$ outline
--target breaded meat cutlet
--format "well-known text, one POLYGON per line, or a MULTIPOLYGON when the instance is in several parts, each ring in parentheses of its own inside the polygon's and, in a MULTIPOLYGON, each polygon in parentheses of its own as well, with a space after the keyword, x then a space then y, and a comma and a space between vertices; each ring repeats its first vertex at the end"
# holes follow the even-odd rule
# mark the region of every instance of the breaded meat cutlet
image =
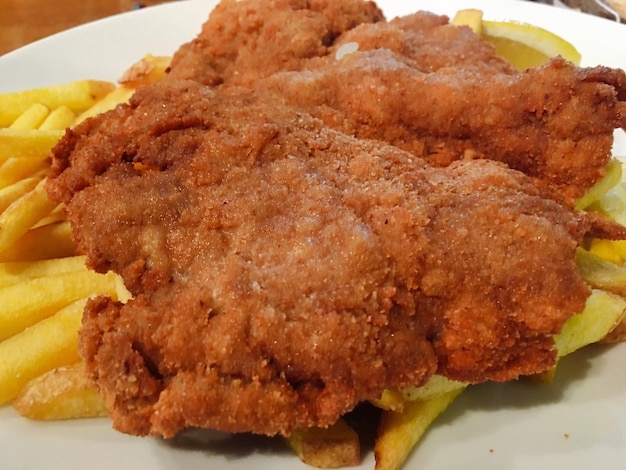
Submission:
MULTIPOLYGON (((396 49, 383 46, 337 59, 344 36, 383 21, 375 5, 358 1, 250 1, 222 3, 205 26, 200 38, 180 50, 169 76, 158 84, 138 89, 130 103, 71 128, 55 148, 47 187, 53 199, 66 204, 74 239, 94 270, 119 272, 134 297, 124 305, 103 297, 88 302, 80 335, 80 353, 106 401, 116 429, 132 434, 172 436, 189 426, 265 434, 288 434, 295 429, 330 425, 361 402, 379 397, 385 388, 419 386, 435 373, 466 382, 503 381, 546 370, 556 361, 553 338, 568 318, 583 310, 590 291, 575 268, 574 253, 588 233, 624 238, 623 228, 573 209, 541 175, 528 175, 495 158, 455 159, 440 167, 386 134, 385 128, 401 127, 403 122, 382 106, 381 135, 363 135, 352 105, 342 105, 347 89, 329 78, 333 73, 360 74, 363 82, 379 84, 355 99, 371 105, 386 85, 397 101, 403 74, 413 59, 400 60, 396 49), (272 41, 280 36, 276 17, 303 36, 286 42, 283 54, 272 41), (292 91, 308 79, 326 86, 302 87, 305 98, 292 91), (262 61, 250 51, 268 51, 262 61)), ((471 78, 465 87, 494 68, 508 74, 508 68, 483 49, 475 66, 462 59, 436 59, 437 52, 422 51, 439 73, 471 78)), ((480 126, 466 136, 477 148, 486 135, 506 136, 506 125, 496 134, 481 134, 480 126)), ((563 65, 563 83, 586 82, 575 68, 563 65)), ((443 25, 432 14, 402 24, 443 25)), ((445 109, 455 119, 452 104, 431 111, 442 122, 445 109)), ((482 105, 474 96, 465 109, 482 113, 482 105)), ((461 34, 479 43, 466 29, 451 29, 443 36, 461 34)), ((571 100, 590 101, 596 95, 584 92, 571 100)), ((613 103, 604 107, 620 108, 616 90, 613 103)))
POLYGON ((189 426, 272 434, 315 425, 329 425, 361 401, 378 397, 385 388, 421 384, 435 372, 463 381, 506 380, 547 369, 555 362, 552 337, 572 314, 583 310, 589 290, 576 271, 573 253, 591 226, 585 216, 548 197, 523 174, 488 160, 458 162, 445 169, 429 167, 409 153, 381 142, 354 138, 327 127, 319 120, 240 88, 217 90, 190 82, 175 82, 138 90, 130 104, 71 130, 56 149, 55 170, 64 170, 50 180, 51 195, 66 203, 76 242, 94 269, 119 271, 135 298, 123 306, 105 298, 88 303, 81 335, 81 353, 107 402, 116 427, 128 433, 170 436, 189 426))
POLYGON ((359 137, 390 142, 438 166, 445 166, 456 160, 483 158, 501 161, 551 186, 570 204, 600 179, 611 156, 614 129, 626 127, 626 76, 623 71, 603 67, 579 68, 558 57, 543 67, 521 73, 496 55, 493 47, 467 28, 450 25, 446 17, 422 12, 385 22, 370 3, 348 1, 343 11, 353 11, 355 3, 362 5, 364 14, 351 21, 326 18, 328 1, 310 2, 310 10, 303 10, 303 0, 269 1, 262 9, 255 10, 255 2, 225 2, 218 7, 197 39, 180 50, 173 60, 172 78, 194 80, 210 85, 216 84, 267 87, 276 91, 291 105, 299 105, 331 126, 359 137), (336 24, 355 26, 338 36, 336 24), (287 24, 283 34, 276 34, 277 22, 287 24), (359 50, 343 56, 346 45, 359 50))

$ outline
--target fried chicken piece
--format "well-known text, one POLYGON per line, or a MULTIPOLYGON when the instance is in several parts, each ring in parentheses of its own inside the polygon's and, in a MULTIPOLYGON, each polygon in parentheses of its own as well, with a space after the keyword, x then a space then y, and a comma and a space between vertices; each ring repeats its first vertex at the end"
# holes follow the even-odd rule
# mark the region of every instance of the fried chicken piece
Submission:
MULTIPOLYGON (((271 88, 291 105, 297 104, 342 132, 392 143, 438 166, 445 166, 456 160, 483 158, 497 160, 538 179, 571 204, 604 175, 604 169, 610 158, 614 129, 626 127, 626 76, 623 71, 604 67, 579 68, 559 58, 542 67, 519 73, 509 64, 495 56, 495 49, 467 28, 448 25, 448 18, 423 12, 384 22, 368 2, 364 17, 342 22, 353 27, 340 35, 325 11, 314 1, 306 16, 301 3, 295 0, 290 2, 272 2, 268 9, 256 9, 256 2, 226 3, 205 25, 201 37, 176 54, 172 69, 172 78, 192 78, 206 84, 240 85, 271 88), (277 21, 288 24, 284 31, 291 40, 275 34, 277 21), (351 43, 358 46, 359 52, 343 55, 341 47, 351 43), (304 26, 298 35, 291 31, 301 22, 304 26), (320 20, 311 28, 312 18, 320 20)), ((345 3, 347 11, 360 3, 352 0, 345 3)))
POLYGON ((277 71, 300 70, 309 59, 326 55, 329 47, 340 34, 362 23, 384 21, 384 15, 374 2, 359 0, 277 0, 247 1, 227 0, 219 3, 213 11, 197 38, 181 47, 174 57, 172 63, 172 75, 177 79, 189 79, 213 86, 224 83, 248 85, 277 71))
POLYGON ((328 425, 362 401, 378 397, 385 388, 423 384, 434 372, 462 381, 507 380, 545 370, 555 363, 553 337, 572 314, 582 311, 590 290, 575 269, 574 251, 588 233, 625 237, 624 229, 574 210, 553 194, 556 186, 574 198, 576 189, 563 175, 585 186, 596 180, 606 159, 612 126, 621 125, 623 73, 606 69, 578 69, 558 60, 539 70, 517 75, 468 29, 451 27, 444 18, 424 13, 385 23, 376 5, 356 0, 225 1, 215 10, 199 38, 176 53, 170 75, 160 84, 139 89, 129 104, 70 129, 56 148, 47 188, 55 200, 66 203, 74 237, 93 270, 117 270, 135 297, 123 306, 103 297, 89 302, 80 335, 81 355, 106 400, 116 428, 127 433, 170 436, 190 426, 266 434, 289 434, 293 429, 328 425), (359 51, 342 57, 343 45, 359 42, 359 51), (572 150, 571 162, 561 162, 566 150, 572 150), (518 162, 527 175, 508 166, 518 162))
POLYGON ((432 168, 412 154, 379 141, 354 138, 325 126, 323 122, 275 101, 273 94, 261 95, 244 88, 208 88, 193 82, 171 82, 138 90, 131 103, 70 130, 55 150, 54 166, 48 187, 54 199, 65 202, 77 242, 93 269, 120 271, 135 298, 123 306, 103 297, 88 303, 80 338, 80 352, 106 400, 116 428, 127 433, 170 436, 189 426, 273 434, 316 425, 326 426, 364 400, 375 398, 386 388, 421 384, 435 372, 465 381, 506 380, 546 369, 556 360, 552 337, 571 315, 583 309, 589 290, 576 271, 573 252, 591 226, 585 216, 550 198, 521 173, 489 160, 458 162, 447 168, 432 168))

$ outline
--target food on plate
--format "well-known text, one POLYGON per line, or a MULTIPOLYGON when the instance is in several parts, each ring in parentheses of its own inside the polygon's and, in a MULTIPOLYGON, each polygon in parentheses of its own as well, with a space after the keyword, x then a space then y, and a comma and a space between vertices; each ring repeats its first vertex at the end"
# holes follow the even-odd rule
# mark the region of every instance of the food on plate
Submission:
POLYGON ((87 368, 105 398, 116 429, 133 434, 171 436, 192 425, 229 431, 287 435, 297 429, 330 425, 362 401, 378 399, 385 389, 423 385, 434 373, 465 383, 508 380, 546 370, 557 361, 554 339, 570 316, 583 310, 591 290, 576 268, 575 253, 586 237, 624 238, 624 228, 599 215, 574 210, 573 203, 600 179, 609 161, 614 128, 623 127, 625 73, 602 67, 583 69, 557 58, 542 67, 521 73, 494 55, 492 48, 468 29, 448 25, 448 19, 423 12, 386 22, 374 4, 357 1, 304 3, 296 1, 224 2, 217 6, 197 39, 181 48, 172 61, 170 73, 155 85, 138 88, 129 103, 71 128, 56 147, 47 188, 55 201, 66 204, 75 240, 94 270, 120 272, 133 298, 124 304, 102 296, 88 301, 79 345, 87 368))
POLYGON ((0 127, 5 127, 10 125, 33 104, 43 105, 49 108, 57 108, 61 106, 66 106, 76 113, 86 110, 114 89, 115 85, 111 82, 95 80, 79 80, 79 81, 47 87, 2 94, 0 101, 0 127))
POLYGON ((13 406, 23 416, 31 419, 42 420, 48 420, 71 419, 106 416, 107 412, 103 401, 93 384, 85 372, 84 367, 79 361, 63 367, 53 369, 39 376, 27 384, 13 401, 13 406))
POLYGON ((325 428, 311 428, 294 431, 287 439, 289 445, 300 459, 305 463, 318 468, 334 468, 359 465, 361 460, 359 436, 353 428, 340 418, 337 422, 325 428))
MULTIPOLYGON (((171 58, 146 56, 86 109, 29 102, 2 138, 15 146, 0 166, 3 212, 10 214, 7 247, 1 251, 0 284, 22 294, 35 282, 62 290, 74 281, 52 284, 58 277, 84 278, 88 287, 77 302, 55 314, 53 288, 41 297, 48 310, 30 327, 0 343, 8 360, 4 365, 15 409, 34 420, 112 415, 116 428, 130 433, 171 435, 190 426, 284 435, 297 456, 313 466, 330 467, 359 464, 359 438, 341 417, 365 400, 382 409, 375 449, 377 469, 398 468, 435 418, 471 383, 527 376, 549 382, 559 358, 591 342, 623 340, 623 272, 619 250, 625 230, 615 222, 625 211, 607 201, 621 199, 621 165, 609 158, 612 127, 622 127, 624 74, 607 68, 581 69, 559 59, 521 75, 467 28, 448 26, 446 18, 422 12, 386 23, 375 4, 356 1, 301 3, 296 1, 222 2, 199 35, 171 58), (30 219, 12 203, 41 189, 48 150, 56 141, 52 132, 71 127, 57 148, 49 191, 56 197, 30 219), (89 300, 80 348, 87 367, 76 362, 77 313, 107 275, 110 296, 89 300), (120 271, 134 298, 113 274, 89 277, 64 220, 67 202, 76 243, 96 271, 120 271), (525 147, 515 133, 542 136, 544 141, 525 147), (541 97, 541 82, 552 82, 556 99, 541 97), (601 114, 586 127, 576 121, 579 113, 601 114), (421 109, 440 102, 429 125, 421 109), (490 109, 480 99, 479 92, 491 94, 490 109), (465 96, 465 106, 456 106, 453 98, 465 96), (570 151, 576 162, 558 161, 570 151), (22 346, 31 356, 16 357, 22 346)), ((48 96, 52 91, 41 88, 34 96, 48 96)), ((484 25, 473 16, 474 31, 484 25)))
MULTIPOLYGON (((124 301, 129 295, 119 276, 113 273, 98 274, 86 269, 84 257, 74 256, 76 247, 70 236, 70 227, 65 219, 64 208, 51 200, 44 188, 50 150, 67 128, 77 121, 77 116, 92 112, 93 106, 102 109, 102 101, 114 107, 113 96, 119 88, 110 83, 86 80, 28 91, 0 94, 0 103, 23 110, 8 127, 0 129, 0 244, 0 324, 0 403, 4 404, 14 399, 25 387, 29 389, 26 411, 29 417, 43 413, 49 416, 71 416, 78 399, 90 395, 82 393, 74 394, 71 402, 54 393, 54 387, 66 382, 65 390, 87 382, 95 390, 83 370, 83 381, 69 379, 78 373, 61 373, 30 387, 27 383, 49 371, 78 361, 77 334, 86 300, 91 295, 106 294, 124 301), (36 411, 37 400, 51 398, 54 394, 55 409, 46 411, 48 405, 42 402, 36 411), (47 388, 51 393, 38 393, 47 388), (34 100, 46 101, 46 105, 34 100)), ((2 108, 5 115, 15 115, 15 109, 2 108)), ((157 79, 153 72, 146 80, 157 79)), ((136 80, 141 79, 141 74, 135 73, 136 80)), ((151 56, 141 62, 151 62, 151 56)))
POLYGON ((393 412, 383 413, 379 424, 378 435, 374 450, 376 462, 376 470, 395 470, 401 467, 416 444, 432 423, 455 399, 465 388, 461 387, 425 400, 416 400, 407 402, 402 413, 393 412))
POLYGON ((577 65, 580 63, 581 55, 573 45, 554 33, 533 25, 511 21, 501 22, 484 20, 482 11, 475 9, 459 10, 451 20, 452 24, 469 26, 474 32, 495 46, 496 54, 505 58, 519 70, 544 64, 553 57, 560 56, 577 65))

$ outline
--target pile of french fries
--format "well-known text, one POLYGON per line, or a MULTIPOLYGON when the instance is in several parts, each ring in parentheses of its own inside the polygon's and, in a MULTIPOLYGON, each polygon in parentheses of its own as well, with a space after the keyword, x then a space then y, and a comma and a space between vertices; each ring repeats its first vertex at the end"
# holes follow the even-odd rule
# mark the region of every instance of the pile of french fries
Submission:
MULTIPOLYGON (((0 405, 12 404, 19 413, 30 419, 48 420, 106 416, 106 409, 101 398, 86 375, 77 350, 77 334, 86 300, 92 295, 105 294, 124 302, 130 298, 121 278, 114 273, 96 274, 86 269, 84 257, 76 255, 63 209, 48 198, 44 187, 50 151, 64 131, 87 118, 127 101, 137 87, 160 80, 169 65, 169 58, 148 55, 130 68, 117 84, 88 80, 14 93, 0 94, 0 306, 0 405)), ((626 339, 626 267, 626 242, 589 240, 587 247, 578 249, 577 262, 580 272, 593 289, 584 311, 570 319, 555 340, 559 358, 590 344, 603 341, 622 341, 626 339)), ((387 391, 371 403, 382 410, 374 449, 376 470, 400 469, 430 425, 469 385, 434 375, 425 386, 387 391)), ((361 457, 359 435, 343 419, 330 428, 295 431, 286 441, 303 462, 322 468, 360 465, 361 457)), ((606 177, 576 204, 578 209, 599 211, 626 225, 626 183, 622 177, 622 164, 616 160, 608 165, 606 177)), ((552 380, 555 369, 531 378, 544 383, 552 380)))

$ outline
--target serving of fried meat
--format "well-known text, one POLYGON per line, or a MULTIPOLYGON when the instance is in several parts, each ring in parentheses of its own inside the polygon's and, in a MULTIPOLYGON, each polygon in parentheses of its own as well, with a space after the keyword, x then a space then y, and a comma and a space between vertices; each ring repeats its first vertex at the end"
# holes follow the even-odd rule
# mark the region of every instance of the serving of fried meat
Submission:
POLYGON ((549 369, 556 361, 553 338, 570 316, 583 310, 590 290, 575 268, 574 252, 589 234, 624 239, 624 228, 573 209, 573 201, 599 180, 611 156, 613 130, 626 125, 626 74, 610 68, 579 68, 558 58, 539 68, 519 73, 493 53, 494 49, 466 28, 449 25, 447 18, 421 12, 387 22, 375 4, 358 0, 225 0, 214 10, 199 36, 176 52, 169 75, 157 84, 139 88, 129 103, 69 130, 56 148, 47 190, 56 201, 66 203, 74 238, 93 270, 120 272, 134 298, 123 305, 103 296, 87 303, 80 335, 80 353, 105 400, 116 429, 130 434, 172 436, 189 426, 273 435, 313 426, 328 426, 363 401, 378 398, 384 389, 421 385, 435 373, 466 382, 504 381, 549 369))

